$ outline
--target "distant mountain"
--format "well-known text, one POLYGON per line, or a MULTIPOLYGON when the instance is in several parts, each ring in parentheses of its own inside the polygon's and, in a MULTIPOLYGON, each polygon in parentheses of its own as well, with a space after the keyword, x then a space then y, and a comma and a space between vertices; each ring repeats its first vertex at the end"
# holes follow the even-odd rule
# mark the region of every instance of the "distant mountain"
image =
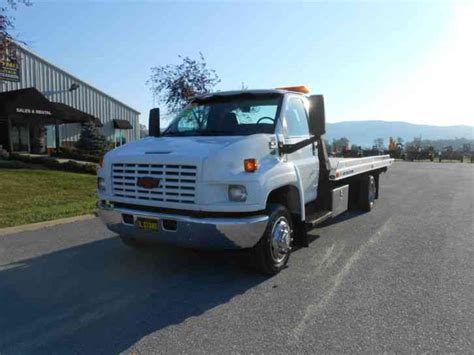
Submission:
POLYGON ((348 138, 351 144, 356 144, 365 147, 371 147, 374 143, 374 139, 379 138, 383 138, 386 146, 390 136, 395 138, 402 137, 405 142, 412 141, 414 137, 420 136, 424 139, 434 140, 439 139, 448 139, 461 138, 474 139, 474 126, 461 125, 451 126, 417 125, 405 122, 389 121, 345 121, 334 123, 327 123, 327 129, 326 138, 330 144, 333 139, 344 137, 348 138))

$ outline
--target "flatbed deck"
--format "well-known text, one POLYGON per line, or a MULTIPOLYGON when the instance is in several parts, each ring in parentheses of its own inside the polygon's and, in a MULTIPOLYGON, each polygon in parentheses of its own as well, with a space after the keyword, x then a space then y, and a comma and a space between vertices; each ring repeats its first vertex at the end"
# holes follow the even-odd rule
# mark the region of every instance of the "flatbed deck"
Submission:
POLYGON ((329 175, 329 179, 333 181, 341 180, 346 178, 382 168, 387 167, 393 164, 394 159, 387 155, 382 155, 380 156, 374 156, 359 158, 329 158, 330 171, 329 175))

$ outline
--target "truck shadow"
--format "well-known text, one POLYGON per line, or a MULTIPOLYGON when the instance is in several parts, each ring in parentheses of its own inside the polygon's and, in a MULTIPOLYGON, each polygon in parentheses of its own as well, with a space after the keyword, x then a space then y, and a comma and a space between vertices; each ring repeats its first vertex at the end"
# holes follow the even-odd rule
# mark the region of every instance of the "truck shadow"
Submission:
POLYGON ((335 224, 358 217, 366 213, 366 212, 354 210, 349 210, 333 218, 329 218, 329 219, 321 223, 320 227, 330 226, 331 225, 335 224))
MULTIPOLYGON (((359 216, 365 214, 365 212, 358 211, 352 210, 348 210, 350 211, 345 212, 334 218, 330 218, 322 223, 316 228, 308 232, 308 241, 310 245, 312 243, 320 237, 319 232, 318 234, 319 229, 325 227, 358 217, 359 216)), ((300 250, 305 248, 300 245, 294 245, 292 252, 296 252, 300 250)))
POLYGON ((89 243, 0 267, 0 353, 69 353, 73 352, 90 353, 117 353, 127 349, 146 335, 174 324, 178 324, 193 316, 197 316, 240 295, 264 281, 266 277, 243 271, 235 261, 224 254, 207 253, 205 258, 191 251, 167 246, 137 250, 125 248, 116 237, 89 243))

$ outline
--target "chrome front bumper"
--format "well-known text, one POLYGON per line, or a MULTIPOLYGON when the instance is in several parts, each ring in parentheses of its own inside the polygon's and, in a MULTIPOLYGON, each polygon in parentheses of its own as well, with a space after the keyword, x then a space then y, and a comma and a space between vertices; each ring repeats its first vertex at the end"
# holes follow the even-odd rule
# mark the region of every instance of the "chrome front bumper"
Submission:
POLYGON ((149 242, 164 242, 187 247, 199 248, 232 249, 251 248, 259 241, 265 230, 268 222, 268 216, 264 215, 234 218, 198 218, 179 215, 158 213, 122 208, 114 208, 99 202, 97 206, 99 216, 108 228, 117 234, 149 242), (146 231, 139 228, 134 224, 137 218, 155 219, 159 221, 158 226, 158 231, 146 231), (163 224, 163 220, 176 221, 176 230, 167 230, 163 224), (133 216, 134 223, 124 223, 123 214, 133 216))

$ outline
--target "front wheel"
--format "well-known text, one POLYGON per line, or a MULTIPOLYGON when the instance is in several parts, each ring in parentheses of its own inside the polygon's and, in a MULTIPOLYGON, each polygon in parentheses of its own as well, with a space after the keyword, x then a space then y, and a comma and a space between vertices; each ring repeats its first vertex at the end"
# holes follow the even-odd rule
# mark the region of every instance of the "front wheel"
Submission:
POLYGON ((290 213, 285 206, 278 204, 273 204, 268 207, 269 213, 269 219, 267 227, 260 241, 252 248, 251 253, 254 266, 261 272, 268 275, 274 275, 281 271, 286 265, 289 259, 293 234, 293 227, 290 213))

